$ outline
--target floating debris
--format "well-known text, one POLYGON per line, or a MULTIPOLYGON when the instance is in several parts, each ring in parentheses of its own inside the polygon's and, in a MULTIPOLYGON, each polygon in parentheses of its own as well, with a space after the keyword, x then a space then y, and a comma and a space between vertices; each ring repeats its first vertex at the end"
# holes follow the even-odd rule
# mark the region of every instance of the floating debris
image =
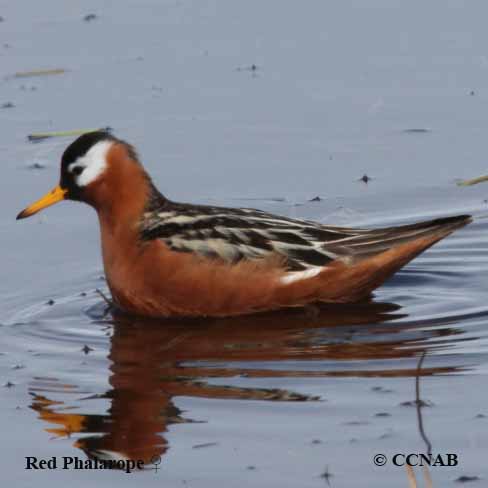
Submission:
POLYGON ((14 108, 16 106, 11 102, 6 102, 1 105, 1 108, 4 109, 14 108))
POLYGON ((4 385, 4 387, 9 388, 11 388, 15 386, 15 384, 9 381, 7 381, 4 385))
POLYGON ((256 466, 250 465, 251 466, 247 466, 246 469, 251 471, 256 470, 256 466))
POLYGON ((94 349, 85 344, 81 350, 84 354, 88 354, 90 352, 94 350, 94 349))
POLYGON ((46 168, 46 166, 40 163, 36 162, 32 164, 30 164, 27 168, 27 169, 32 170, 41 170, 46 168))
POLYGON ((323 473, 319 476, 326 481, 328 486, 330 486, 330 478, 333 477, 333 476, 329 470, 329 467, 327 466, 323 473))
POLYGON ((249 66, 238 67, 236 70, 237 71, 250 71, 254 73, 254 72, 258 71, 259 67, 255 64, 253 64, 249 66))
POLYGON ((431 129, 425 128, 409 128, 411 129, 407 129, 403 130, 404 133, 413 134, 421 134, 430 133, 431 131, 431 129))
POLYGON ((311 442, 312 445, 318 445, 323 443, 323 441, 319 439, 313 439, 311 442))
POLYGON ((26 367, 22 364, 17 364, 11 367, 12 370, 18 370, 23 369, 26 367))
POLYGON ((472 179, 465 180, 461 180, 457 181, 457 185, 460 186, 470 186, 483 182, 488 181, 488 175, 484 175, 484 176, 477 177, 472 179))
POLYGON ((85 292, 81 292, 80 295, 82 297, 86 297, 87 295, 87 293, 85 292))
POLYGON ((21 72, 17 72, 12 76, 15 78, 27 78, 39 76, 46 76, 57 75, 66 73, 66 69, 42 69, 38 70, 34 70, 21 72))
POLYGON ((0 17, 0 22, 4 22, 5 20, 5 18, 1 16, 0 17))
POLYGON ((345 421, 347 422, 343 422, 342 425, 355 426, 362 426, 367 425, 370 423, 367 421, 345 421))
POLYGON ((365 174, 360 178, 357 180, 366 184, 368 184, 372 179, 371 177, 366 174, 365 174))
POLYGON ((307 201, 312 202, 319 202, 323 200, 320 196, 315 196, 315 197, 307 201))
POLYGON ((199 444, 192 446, 192 449, 198 449, 210 447, 217 446, 218 444, 218 442, 210 442, 206 443, 199 444))
POLYGON ((480 478, 477 476, 468 476, 464 475, 459 477, 455 480, 455 482, 462 483, 478 481, 480 481, 480 478))
POLYGON ((478 414, 475 417, 475 419, 484 419, 488 417, 484 414, 480 414, 482 413, 478 414))
POLYGON ((374 415, 376 417, 391 417, 391 414, 387 412, 379 412, 374 415))
POLYGON ((474 96, 475 95, 475 91, 473 90, 471 90, 469 94, 470 96, 474 96))
POLYGON ((32 142, 36 142, 44 140, 48 138, 57 137, 79 136, 86 133, 98 131, 106 131, 110 132, 112 128, 108 127, 102 128, 78 129, 63 131, 58 131, 38 133, 29 134, 27 137, 28 140, 32 142))
POLYGON ((287 201, 285 197, 235 197, 237 198, 233 198, 233 200, 240 201, 256 201, 271 202, 275 202, 279 203, 287 201))
POLYGON ((86 22, 90 22, 97 19, 99 17, 96 14, 92 13, 91 13, 84 16, 83 19, 86 22))
POLYGON ((391 389, 385 388, 382 386, 373 386, 371 389, 371 391, 381 393, 391 393, 394 391, 391 389))
POLYGON ((407 401, 400 403, 400 406, 411 407, 418 407, 416 406, 425 407, 433 407, 434 405, 435 404, 429 401, 419 400, 414 400, 412 401, 407 401))

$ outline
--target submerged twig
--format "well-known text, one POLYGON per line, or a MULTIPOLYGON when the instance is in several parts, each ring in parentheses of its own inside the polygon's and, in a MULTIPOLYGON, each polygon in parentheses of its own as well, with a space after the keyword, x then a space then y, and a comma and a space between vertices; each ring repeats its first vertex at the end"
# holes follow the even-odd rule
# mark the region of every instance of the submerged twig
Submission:
POLYGON ((98 288, 95 290, 109 306, 115 308, 115 306, 113 302, 99 289, 98 288))
MULTIPOLYGON (((417 414, 418 429, 422 438, 426 445, 428 455, 432 455, 432 446, 430 441, 425 432, 423 423, 422 412, 421 410, 423 406, 427 406, 425 402, 420 399, 420 379, 422 366, 427 353, 425 350, 420 357, 417 366, 415 382, 415 386, 416 398, 415 402, 417 414)), ((417 488, 417 482, 414 470, 410 465, 406 464, 407 477, 409 482, 409 488, 417 488)), ((427 465, 423 464, 423 475, 426 488, 433 488, 433 483, 427 465)))
POLYGON ((421 356, 418 363, 417 367, 417 371, 415 383, 416 397, 416 403, 418 426, 420 434, 426 445, 427 449, 427 454, 432 454, 432 447, 431 443, 426 434, 424 428, 422 414, 421 409, 425 404, 421 401, 420 396, 420 376, 422 365, 427 353, 428 352, 424 351, 421 356))
POLYGON ((104 294, 101 290, 97 288, 95 291, 98 293, 105 302, 107 304, 107 308, 105 310, 103 314, 103 318, 105 318, 110 312, 114 312, 118 309, 117 305, 104 294))

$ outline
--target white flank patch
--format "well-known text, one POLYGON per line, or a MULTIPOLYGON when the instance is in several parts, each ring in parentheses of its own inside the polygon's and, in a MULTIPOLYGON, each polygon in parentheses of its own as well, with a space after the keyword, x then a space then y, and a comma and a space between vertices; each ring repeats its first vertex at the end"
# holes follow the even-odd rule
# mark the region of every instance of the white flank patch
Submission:
POLYGON ((289 284, 297 281, 311 278, 316 276, 326 268, 324 267, 314 267, 303 271, 299 271, 287 273, 284 277, 283 276, 280 280, 282 284, 289 284))
POLYGON ((72 173, 74 168, 79 167, 85 168, 84 170, 80 175, 76 177, 76 184, 80 187, 86 186, 94 181, 103 173, 107 166, 107 162, 106 157, 109 150, 113 143, 112 141, 100 141, 91 148, 89 150, 84 156, 80 157, 67 168, 72 173))

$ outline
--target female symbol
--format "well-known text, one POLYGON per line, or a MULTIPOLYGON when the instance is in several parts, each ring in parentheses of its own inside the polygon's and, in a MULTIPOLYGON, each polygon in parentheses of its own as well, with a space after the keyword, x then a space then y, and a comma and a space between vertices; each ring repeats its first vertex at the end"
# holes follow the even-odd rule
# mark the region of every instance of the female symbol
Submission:
POLYGON ((160 456, 158 455, 153 455, 150 461, 150 463, 154 465, 153 469, 156 473, 160 468, 158 467, 161 462, 162 461, 160 456))

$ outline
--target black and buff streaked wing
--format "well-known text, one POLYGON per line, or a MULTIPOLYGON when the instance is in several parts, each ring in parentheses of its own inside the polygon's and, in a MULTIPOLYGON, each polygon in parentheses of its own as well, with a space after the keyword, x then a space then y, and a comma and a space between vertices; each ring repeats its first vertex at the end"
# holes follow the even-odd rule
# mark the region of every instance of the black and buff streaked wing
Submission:
POLYGON ((331 261, 337 259, 345 260, 364 257, 386 250, 395 245, 432 231, 438 225, 445 225, 445 219, 404 226, 369 230, 329 226, 311 221, 286 218, 255 209, 239 208, 230 208, 176 203, 165 200, 161 205, 145 213, 141 226, 141 240, 161 239, 173 250, 181 252, 193 252, 204 257, 219 258, 230 263, 235 263, 243 259, 260 259, 276 253, 286 258, 287 266, 290 271, 296 271, 325 266, 331 261))

